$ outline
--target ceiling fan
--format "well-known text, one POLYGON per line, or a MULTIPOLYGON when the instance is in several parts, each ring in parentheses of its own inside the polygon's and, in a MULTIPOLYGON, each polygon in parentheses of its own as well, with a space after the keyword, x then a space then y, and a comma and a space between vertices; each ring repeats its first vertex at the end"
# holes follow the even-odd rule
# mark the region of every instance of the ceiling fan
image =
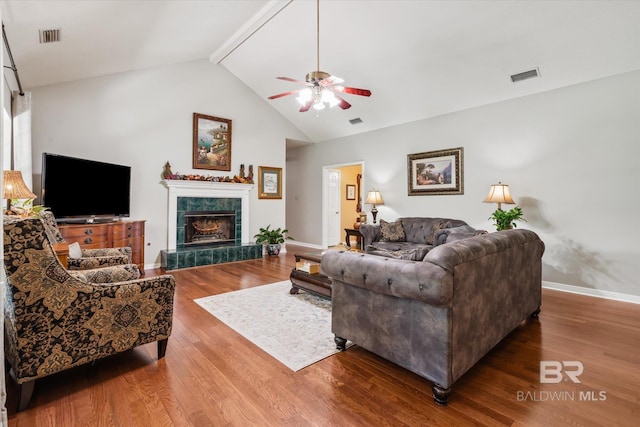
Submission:
POLYGON ((339 85, 345 81, 339 77, 330 74, 320 70, 319 61, 319 0, 317 0, 317 66, 316 71, 312 71, 307 74, 304 81, 299 80, 287 77, 277 77, 277 79, 288 81, 301 84, 307 87, 278 94, 268 97, 271 100, 294 94, 298 94, 296 99, 302 106, 299 111, 306 112, 312 107, 318 111, 325 108, 325 103, 331 108, 337 105, 343 109, 351 108, 351 104, 344 99, 340 94, 351 94, 370 97, 371 91, 369 90, 343 86, 339 85))

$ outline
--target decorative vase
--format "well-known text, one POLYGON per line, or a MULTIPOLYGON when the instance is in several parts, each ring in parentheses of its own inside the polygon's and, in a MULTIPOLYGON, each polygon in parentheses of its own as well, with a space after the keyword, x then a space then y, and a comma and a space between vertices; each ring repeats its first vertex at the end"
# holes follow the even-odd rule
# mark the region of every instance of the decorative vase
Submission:
POLYGON ((276 243, 277 244, 267 244, 267 251, 268 255, 279 255, 281 247, 281 245, 276 243))

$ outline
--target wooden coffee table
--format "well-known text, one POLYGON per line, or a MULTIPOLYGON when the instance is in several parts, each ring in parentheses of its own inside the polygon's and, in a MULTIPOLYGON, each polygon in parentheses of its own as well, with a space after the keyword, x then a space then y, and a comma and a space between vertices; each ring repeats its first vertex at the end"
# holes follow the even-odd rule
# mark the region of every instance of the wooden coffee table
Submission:
MULTIPOLYGON (((320 273, 311 274, 305 271, 299 270, 295 266, 290 275, 290 279, 292 283, 291 294, 297 294, 300 289, 310 292, 323 297, 331 299, 331 290, 332 283, 330 278, 320 273)), ((319 266, 322 256, 322 252, 309 252, 294 255, 296 262, 296 264, 300 262, 307 262, 311 264, 319 266)))

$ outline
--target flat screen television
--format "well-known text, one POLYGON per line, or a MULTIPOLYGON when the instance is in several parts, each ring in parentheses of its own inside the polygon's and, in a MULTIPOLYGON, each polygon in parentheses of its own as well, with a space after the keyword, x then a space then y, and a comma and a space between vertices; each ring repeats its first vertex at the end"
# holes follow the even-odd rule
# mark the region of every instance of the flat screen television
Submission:
POLYGON ((88 222, 111 221, 121 217, 128 217, 130 213, 130 189, 131 167, 127 166, 48 153, 43 153, 42 162, 41 189, 41 205, 50 208, 53 214, 59 222, 88 222))

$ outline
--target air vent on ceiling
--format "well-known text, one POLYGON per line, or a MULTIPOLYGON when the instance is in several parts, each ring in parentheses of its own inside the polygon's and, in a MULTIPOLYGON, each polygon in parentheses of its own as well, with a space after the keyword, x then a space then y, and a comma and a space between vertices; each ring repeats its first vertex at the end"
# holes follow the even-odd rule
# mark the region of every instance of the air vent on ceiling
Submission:
POLYGON ((61 30, 59 29, 52 29, 48 30, 39 30, 39 38, 40 44, 56 42, 60 41, 61 30))
POLYGON ((354 125, 358 124, 363 123, 362 119, 360 118, 355 118, 348 121, 353 125, 354 125))
POLYGON ((511 75, 510 77, 512 82, 516 83, 517 82, 529 79, 534 78, 540 77, 539 68, 534 69, 515 74, 511 75))

